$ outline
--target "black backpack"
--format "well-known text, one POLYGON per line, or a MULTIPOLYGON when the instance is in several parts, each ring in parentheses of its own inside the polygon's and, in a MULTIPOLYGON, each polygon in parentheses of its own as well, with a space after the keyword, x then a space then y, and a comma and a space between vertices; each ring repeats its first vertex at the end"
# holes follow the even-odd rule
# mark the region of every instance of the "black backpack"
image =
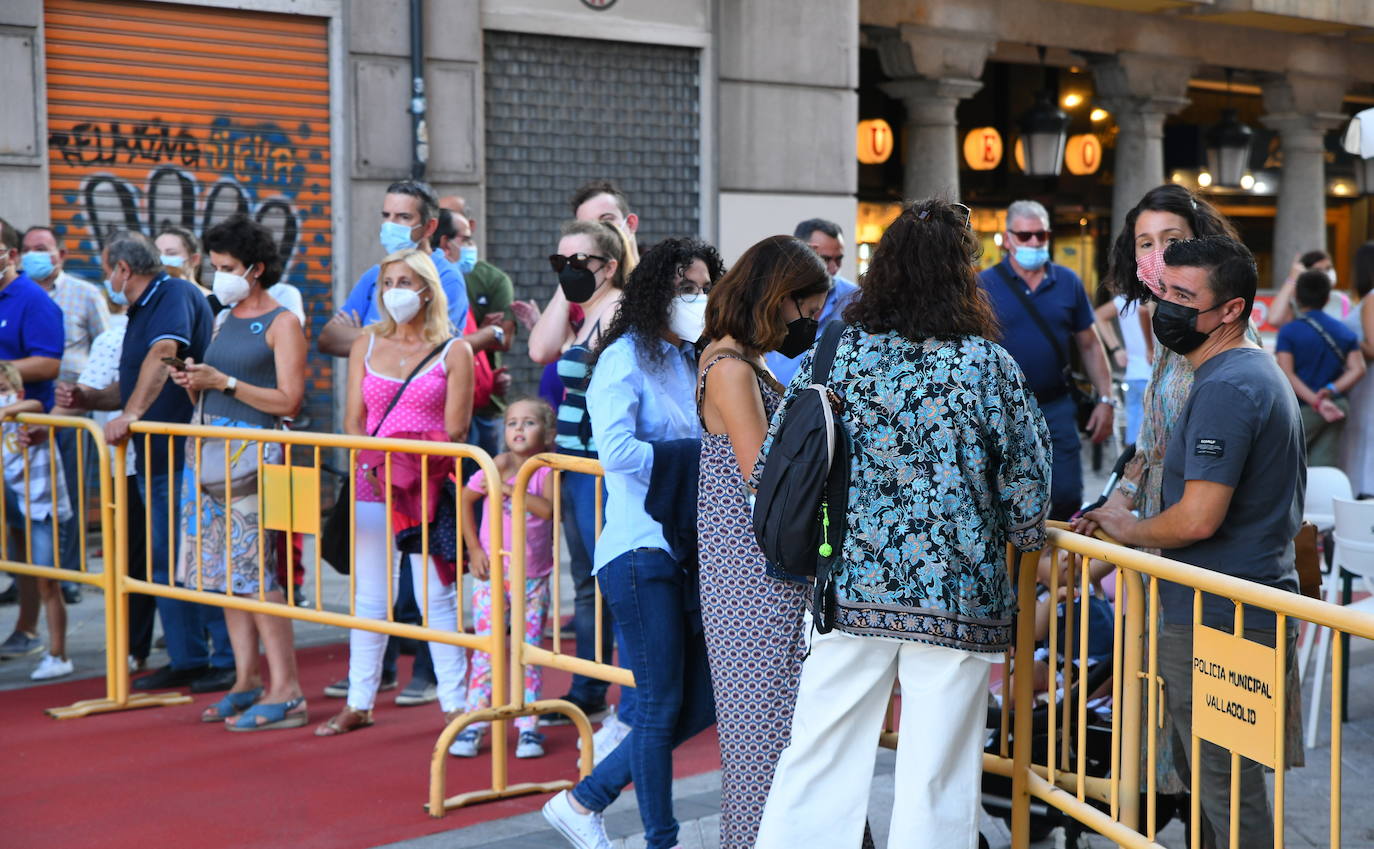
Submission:
POLYGON ((753 508, 753 526, 760 549, 773 566, 790 575, 816 578, 813 618, 820 633, 828 633, 833 623, 834 594, 831 579, 832 568, 841 556, 846 529, 851 447, 841 420, 838 396, 828 386, 837 346, 846 326, 840 320, 827 323, 815 350, 811 384, 791 401, 777 430, 762 473, 753 508))

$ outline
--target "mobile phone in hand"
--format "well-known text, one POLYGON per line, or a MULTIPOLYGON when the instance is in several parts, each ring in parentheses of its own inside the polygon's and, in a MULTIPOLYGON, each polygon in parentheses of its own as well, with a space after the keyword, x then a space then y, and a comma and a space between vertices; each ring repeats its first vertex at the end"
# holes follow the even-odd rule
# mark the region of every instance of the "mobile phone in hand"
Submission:
POLYGON ((163 363, 178 371, 186 371, 186 364, 184 360, 178 357, 169 356, 161 358, 163 363))

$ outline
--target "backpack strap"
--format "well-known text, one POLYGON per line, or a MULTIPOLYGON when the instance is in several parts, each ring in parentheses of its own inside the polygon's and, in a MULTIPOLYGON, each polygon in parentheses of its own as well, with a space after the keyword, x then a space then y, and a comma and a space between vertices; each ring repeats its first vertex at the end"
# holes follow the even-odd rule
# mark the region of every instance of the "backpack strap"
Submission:
POLYGON ((846 329, 845 323, 840 320, 830 320, 825 326, 817 346, 812 371, 812 383, 829 384, 834 360, 840 339, 846 329))
POLYGON ((1066 371, 1069 367, 1070 355, 1052 332, 1043 316, 1029 296, 1022 288, 1020 280, 1015 279, 1004 263, 998 263, 995 267, 1000 281, 1018 300, 1053 350, 1060 364, 1060 371, 1066 371))

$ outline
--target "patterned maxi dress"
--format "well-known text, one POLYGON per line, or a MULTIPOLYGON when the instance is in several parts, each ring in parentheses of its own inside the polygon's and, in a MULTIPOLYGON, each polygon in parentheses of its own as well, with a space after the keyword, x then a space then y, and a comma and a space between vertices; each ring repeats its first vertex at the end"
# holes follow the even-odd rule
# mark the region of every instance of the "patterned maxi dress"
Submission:
MULTIPOLYGON (((698 504, 700 590, 707 649, 717 708, 717 719, 722 765, 720 839, 721 849, 745 849, 754 845, 778 758, 788 743, 804 648, 803 617, 806 589, 803 584, 772 578, 765 573, 765 561, 753 534, 748 493, 728 435, 705 432, 703 423, 698 504)), ((770 377, 760 374, 758 380, 766 415, 771 418, 781 400, 781 391, 770 377)), ((708 372, 722 358, 744 359, 735 353, 721 353, 704 366, 698 389, 699 410, 708 372)))

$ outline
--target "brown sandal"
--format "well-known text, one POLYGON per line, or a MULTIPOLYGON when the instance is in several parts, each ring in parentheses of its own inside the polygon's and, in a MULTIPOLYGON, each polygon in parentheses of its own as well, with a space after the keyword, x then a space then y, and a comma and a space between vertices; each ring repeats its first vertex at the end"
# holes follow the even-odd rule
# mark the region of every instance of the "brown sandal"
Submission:
POLYGON ((370 726, 374 724, 373 714, 371 710, 359 711, 346 707, 339 713, 315 729, 315 735, 323 737, 336 736, 370 726))

